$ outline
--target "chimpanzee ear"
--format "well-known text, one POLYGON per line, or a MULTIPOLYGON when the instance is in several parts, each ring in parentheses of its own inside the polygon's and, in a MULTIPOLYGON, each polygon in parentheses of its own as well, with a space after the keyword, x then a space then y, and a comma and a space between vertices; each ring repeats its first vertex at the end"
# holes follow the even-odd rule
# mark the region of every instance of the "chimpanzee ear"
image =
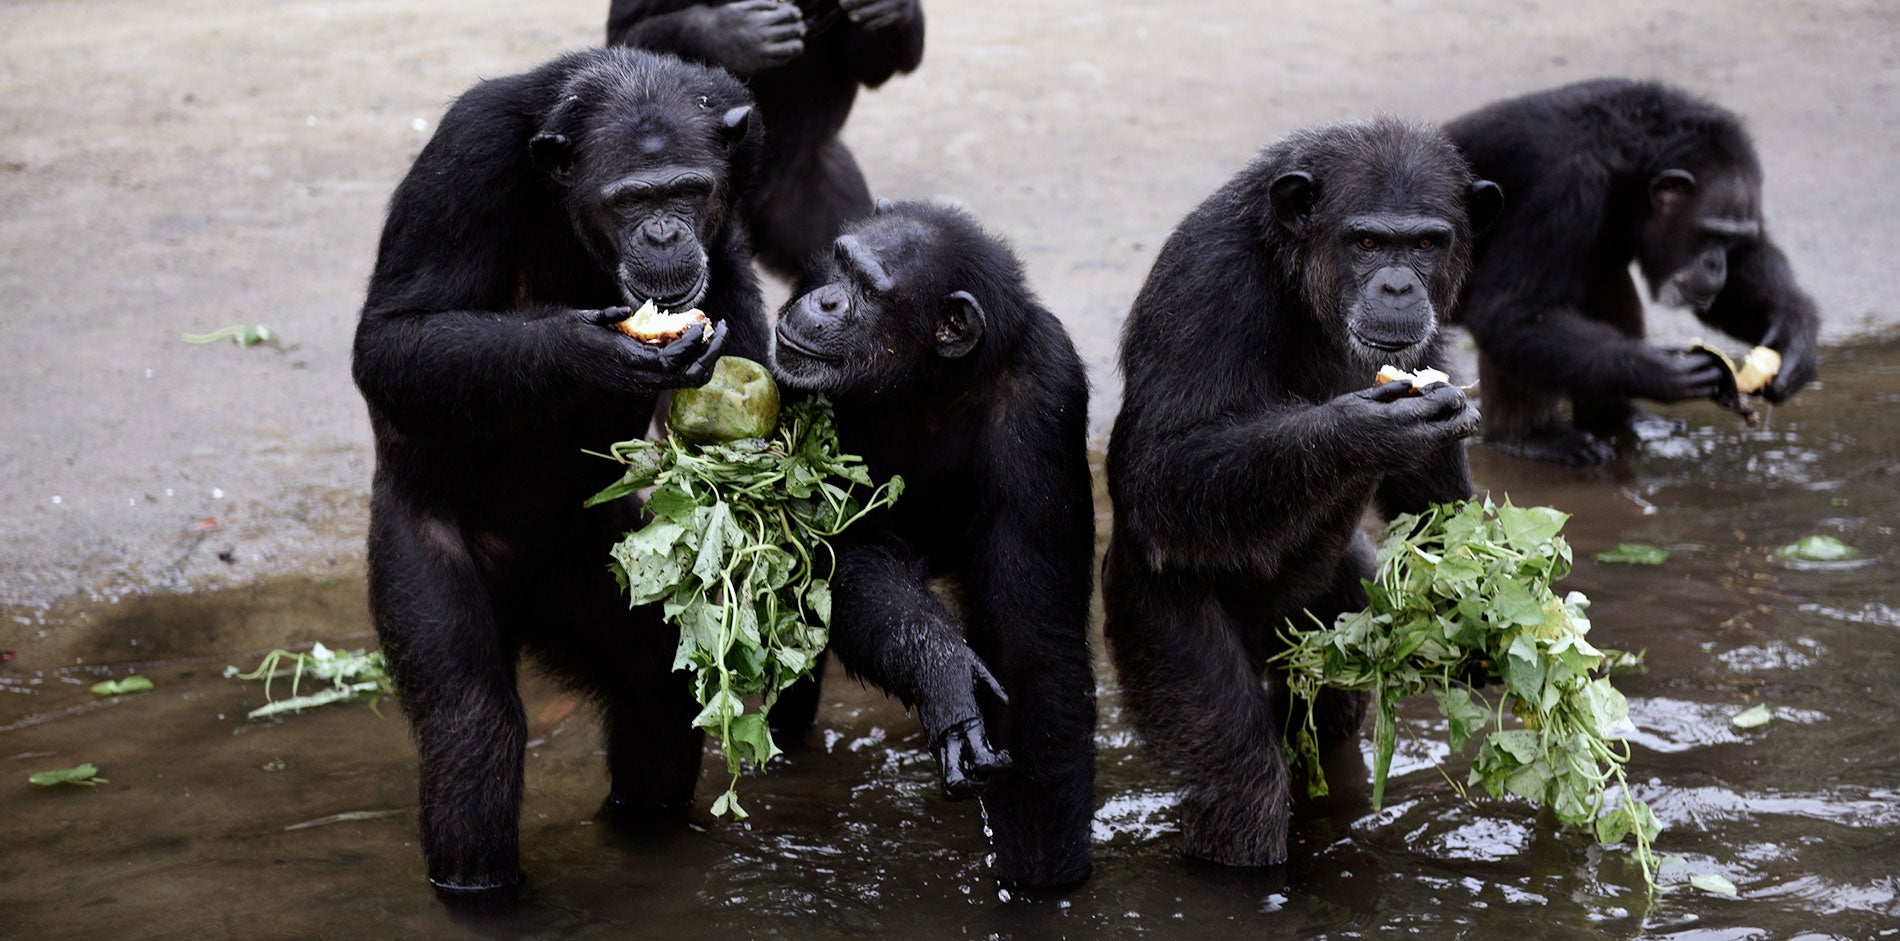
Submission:
POLYGON ((1310 212, 1317 197, 1317 185, 1312 176, 1304 172, 1295 171, 1281 175, 1270 184, 1270 198, 1273 212, 1280 225, 1292 234, 1298 235, 1302 224, 1310 212))
POLYGON ((1476 180, 1469 187, 1467 198, 1467 210, 1474 235, 1486 232, 1500 215, 1504 205, 1504 195, 1502 189, 1496 183, 1486 180, 1476 180))
POLYGON ((893 202, 887 198, 877 198, 875 205, 875 214, 881 215, 891 212, 894 208, 893 202))
POLYGON ((1695 177, 1689 171, 1678 169, 1669 169, 1659 172, 1650 182, 1650 195, 1653 212, 1666 213, 1672 211, 1681 200, 1692 192, 1696 185, 1695 177))
POLYGON ((728 144, 737 144, 746 137, 750 129, 753 107, 749 105, 740 105, 727 110, 723 115, 721 133, 728 144))
POLYGON ((985 320, 981 306, 971 294, 965 291, 957 291, 944 297, 940 307, 940 317, 934 336, 939 356, 948 359, 960 358, 968 354, 977 346, 983 335, 985 320))
POLYGON ((530 142, 530 155, 534 165, 557 181, 565 182, 573 160, 573 149, 571 141, 566 135, 552 132, 543 132, 535 135, 530 142))

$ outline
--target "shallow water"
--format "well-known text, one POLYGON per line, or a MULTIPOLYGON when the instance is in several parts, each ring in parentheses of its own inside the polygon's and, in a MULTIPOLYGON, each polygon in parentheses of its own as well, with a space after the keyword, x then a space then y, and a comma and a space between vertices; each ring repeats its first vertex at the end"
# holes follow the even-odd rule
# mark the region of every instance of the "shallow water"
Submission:
MULTIPOLYGON (((1356 768, 1332 768, 1335 797, 1301 808, 1288 867, 1239 872, 1177 858, 1170 787, 1142 763, 1104 666, 1094 878, 1066 895, 1005 901, 990 877, 977 806, 942 802, 916 723, 883 697, 833 675, 818 727, 769 773, 741 785, 752 820, 741 825, 696 814, 692 825, 639 834, 613 831, 592 819, 605 782, 589 712, 543 682, 526 684, 532 742, 521 839, 530 886, 514 915, 476 924, 451 921, 426 890, 414 838, 414 754, 396 710, 345 704, 265 723, 244 721, 262 691, 220 674, 283 642, 317 640, 342 648, 370 645, 361 580, 286 580, 237 591, 8 612, 0 634, 0 746, 0 936, 91 937, 523 935, 537 937, 891 936, 946 937, 1353 937, 1404 934, 1482 938, 1642 937, 1707 940, 1900 937, 1900 621, 1894 562, 1900 555, 1900 341, 1832 351, 1820 385, 1749 430, 1710 406, 1671 410, 1688 432, 1646 442, 1615 467, 1574 472, 1472 451, 1478 483, 1521 504, 1552 504, 1576 514, 1566 530, 1580 562, 1566 585, 1590 594, 1597 643, 1647 651, 1647 672, 1619 677, 1636 723, 1631 779, 1665 824, 1657 849, 1687 858, 1663 878, 1721 872, 1741 888, 1739 900, 1678 889, 1646 902, 1625 847, 1603 849, 1513 801, 1462 802, 1432 765, 1445 757, 1431 706, 1410 709, 1385 809, 1371 812, 1356 768), (1780 561, 1773 550, 1810 533, 1832 534, 1861 550, 1860 562, 1807 566, 1780 561), (29 787, 28 772, 93 761, 110 783, 92 789, 29 787), (1590 558, 1622 540, 1660 545, 1674 554, 1660 567, 1611 566, 1590 558), (96 701, 87 686, 135 670, 156 680, 154 692, 96 701), (1777 710, 1767 727, 1741 731, 1728 718, 1759 701, 1777 710)), ((701 794, 716 793, 713 758, 701 794)))

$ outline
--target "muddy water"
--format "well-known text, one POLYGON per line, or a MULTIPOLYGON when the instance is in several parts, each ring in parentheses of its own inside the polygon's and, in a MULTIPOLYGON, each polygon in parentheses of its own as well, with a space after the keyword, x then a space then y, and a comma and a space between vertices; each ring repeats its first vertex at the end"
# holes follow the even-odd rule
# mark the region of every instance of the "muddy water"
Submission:
MULTIPOLYGON (((1823 384, 1750 431, 1710 407, 1676 409, 1688 432, 1642 443, 1615 468, 1571 472, 1474 451, 1474 475, 1495 494, 1567 508, 1580 564, 1568 584, 1591 595, 1598 642, 1647 651, 1648 672, 1619 678, 1635 716, 1633 779, 1666 825, 1658 849, 1687 859, 1664 877, 1721 872, 1741 887, 1739 900, 1677 890, 1646 903, 1623 849, 1603 849, 1512 802, 1463 803, 1434 768, 1442 735, 1427 707, 1411 710, 1386 808, 1374 814, 1354 787, 1302 810, 1290 866, 1244 873, 1177 859, 1170 788, 1140 760, 1105 668, 1095 877, 1077 890, 1048 898, 1004 900, 991 881, 977 807, 938 800, 932 763, 912 722, 882 697, 834 675, 819 726, 771 773, 744 783, 751 823, 710 820, 646 833, 613 832, 592 818, 604 787, 597 739, 586 710, 543 683, 528 683, 531 746, 522 843, 531 886, 515 915, 477 924, 452 922, 424 889, 414 837, 413 756, 401 718, 350 704, 271 722, 245 722, 261 691, 220 675, 284 641, 318 639, 340 647, 369 645, 361 580, 276 582, 237 592, 135 599, 108 606, 10 612, 0 636, 0 758, 0 937, 370 937, 478 934, 553 937, 913 936, 918 937, 1359 937, 1400 933, 1477 938, 1648 937, 1697 940, 1900 937, 1900 691, 1900 594, 1893 562, 1900 557, 1900 341, 1834 351, 1823 384), (1814 532, 1834 535, 1862 551, 1861 562, 1801 566, 1776 559, 1774 548, 1814 532), (29 787, 27 773, 90 760, 111 783, 90 789, 29 787), (1589 557, 1623 540, 1667 547, 1673 554, 1661 567, 1606 566, 1589 557), (135 670, 157 681, 155 692, 96 701, 88 684, 135 670), (1768 727, 1740 731, 1728 718, 1763 701, 1777 710, 1768 727)), ((1335 767, 1335 785, 1365 772, 1335 767)))

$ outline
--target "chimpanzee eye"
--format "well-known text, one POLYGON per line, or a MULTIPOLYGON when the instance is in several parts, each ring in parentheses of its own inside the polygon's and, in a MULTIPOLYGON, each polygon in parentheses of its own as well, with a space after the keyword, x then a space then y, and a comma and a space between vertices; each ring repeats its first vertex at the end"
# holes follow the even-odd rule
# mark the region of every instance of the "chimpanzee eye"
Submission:
POLYGON ((1429 238, 1420 239, 1417 245, 1418 249, 1423 250, 1429 250, 1433 248, 1435 244, 1433 240, 1429 238))
POLYGON ((1377 247, 1377 243, 1373 238, 1367 237, 1362 237, 1357 244, 1361 249, 1369 251, 1373 250, 1377 247))
POLYGON ((624 189, 615 195, 614 201, 615 205, 622 208, 632 208, 638 205, 640 201, 638 194, 633 189, 624 189))

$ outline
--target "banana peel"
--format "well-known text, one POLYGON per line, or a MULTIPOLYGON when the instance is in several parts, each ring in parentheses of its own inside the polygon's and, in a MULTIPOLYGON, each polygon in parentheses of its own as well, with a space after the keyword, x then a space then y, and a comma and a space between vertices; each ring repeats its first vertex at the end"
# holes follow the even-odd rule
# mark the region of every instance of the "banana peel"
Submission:
POLYGON ((1757 425, 1760 419, 1758 411, 1741 397, 1745 395, 1756 395, 1771 382, 1780 369, 1782 357, 1776 350, 1763 346, 1756 346, 1745 356, 1740 367, 1728 354, 1698 338, 1691 342, 1688 353, 1707 353, 1725 366, 1725 375, 1721 389, 1710 397, 1713 402, 1742 417, 1749 426, 1757 425))

